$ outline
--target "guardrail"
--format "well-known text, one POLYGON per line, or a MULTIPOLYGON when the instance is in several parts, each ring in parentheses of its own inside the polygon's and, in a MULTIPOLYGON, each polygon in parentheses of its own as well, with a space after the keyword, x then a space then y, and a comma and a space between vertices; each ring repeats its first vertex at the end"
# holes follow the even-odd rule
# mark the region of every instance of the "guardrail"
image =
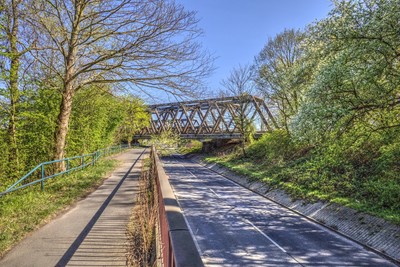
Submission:
POLYGON ((158 157, 157 152, 154 146, 152 147, 150 155, 152 163, 151 168, 152 175, 155 179, 157 187, 159 222, 159 229, 161 244, 161 254, 162 266, 167 267, 200 267, 204 266, 191 234, 185 220, 175 195, 169 182, 168 176, 166 174, 158 157))
POLYGON ((94 165, 101 156, 108 155, 118 152, 128 147, 128 145, 119 145, 98 150, 95 152, 88 154, 66 158, 63 159, 50 161, 41 163, 35 167, 25 175, 9 187, 4 191, 0 193, 0 197, 7 194, 36 184, 41 182, 41 190, 44 190, 44 181, 48 179, 53 178, 65 174, 67 174, 72 171, 82 169, 90 165, 94 165), (51 173, 50 168, 45 167, 59 162, 65 162, 66 169, 63 171, 55 173, 51 173), (36 176, 38 179, 34 180, 36 176))

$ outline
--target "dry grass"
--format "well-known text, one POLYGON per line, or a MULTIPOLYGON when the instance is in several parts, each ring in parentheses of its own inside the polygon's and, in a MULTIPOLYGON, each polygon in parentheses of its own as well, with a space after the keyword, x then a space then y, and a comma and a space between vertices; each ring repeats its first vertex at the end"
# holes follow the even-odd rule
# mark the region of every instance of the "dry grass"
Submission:
POLYGON ((140 189, 137 198, 137 202, 135 206, 132 210, 132 214, 128 225, 129 247, 127 258, 127 265, 134 267, 144 267, 155 266, 156 260, 156 226, 158 213, 157 202, 157 193, 155 185, 150 173, 150 161, 146 159, 143 165, 141 178, 140 181, 140 189))

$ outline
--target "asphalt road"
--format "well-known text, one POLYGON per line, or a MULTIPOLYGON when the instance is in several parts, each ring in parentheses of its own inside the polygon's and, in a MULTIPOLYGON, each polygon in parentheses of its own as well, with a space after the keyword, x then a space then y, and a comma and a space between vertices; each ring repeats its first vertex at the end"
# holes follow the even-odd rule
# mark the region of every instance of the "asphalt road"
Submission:
POLYGON ((114 157, 122 163, 99 188, 66 212, 32 234, 21 242, 0 260, 0 266, 7 267, 13 266, 17 267, 32 266, 36 267, 59 266, 126 266, 127 241, 126 228, 136 196, 141 168, 141 163, 138 159, 144 149, 131 149, 114 157))
POLYGON ((313 222, 229 180, 202 166, 180 156, 163 157, 164 166, 179 202, 193 234, 204 263, 208 266, 369 266, 397 266, 376 254, 320 225, 313 222))

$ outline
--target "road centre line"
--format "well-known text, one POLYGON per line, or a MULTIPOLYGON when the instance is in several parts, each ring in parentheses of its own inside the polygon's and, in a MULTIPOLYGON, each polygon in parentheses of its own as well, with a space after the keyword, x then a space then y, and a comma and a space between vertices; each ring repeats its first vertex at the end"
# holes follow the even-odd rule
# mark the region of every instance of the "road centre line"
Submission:
MULTIPOLYGON (((249 224, 262 235, 266 238, 283 252, 286 253, 288 252, 278 244, 266 234, 260 229, 252 223, 252 222, 245 218, 241 216, 243 220, 249 224)), ((210 188, 210 191, 215 194, 219 199, 220 197, 214 190, 210 188)), ((190 170, 186 168, 186 169, 192 176, 197 178, 197 176, 193 174, 190 170)), ((232 184, 235 184, 236 186, 238 185, 232 182, 232 184)))
POLYGON ((277 247, 283 252, 286 253, 288 252, 278 244, 266 234, 260 229, 252 223, 252 222, 245 218, 242 219, 247 222, 249 224, 262 235, 266 238, 277 247))
MULTIPOLYGON (((240 213, 237 213, 238 217, 243 221, 249 224, 257 231, 274 245, 280 250, 284 253, 291 257, 291 258, 301 266, 305 266, 300 262, 283 248, 259 228, 250 221, 247 219, 239 212, 240 213)), ((240 185, 233 181, 232 181, 218 173, 215 173, 218 175, 222 177, 224 181, 228 182, 236 187, 243 188, 240 185)), ((189 168, 183 165, 180 166, 184 167, 190 174, 190 175, 194 177, 195 178, 199 178, 193 172, 189 170, 189 168)), ((217 196, 219 198, 221 198, 213 189, 209 188, 211 192, 217 196)), ((236 208, 236 206, 228 202, 230 201, 224 200, 227 201, 232 207, 232 209, 228 211, 228 212, 236 208)), ((197 246, 197 241, 196 244, 197 246)))
MULTIPOLYGON (((183 165, 181 166, 184 167, 193 177, 198 178, 194 173, 193 175, 193 171, 192 173, 188 168, 183 165)), ((216 197, 221 198, 213 189, 209 188, 210 190, 216 197)))
POLYGON ((219 198, 221 198, 214 190, 210 188, 210 192, 211 190, 213 194, 214 194, 219 198))

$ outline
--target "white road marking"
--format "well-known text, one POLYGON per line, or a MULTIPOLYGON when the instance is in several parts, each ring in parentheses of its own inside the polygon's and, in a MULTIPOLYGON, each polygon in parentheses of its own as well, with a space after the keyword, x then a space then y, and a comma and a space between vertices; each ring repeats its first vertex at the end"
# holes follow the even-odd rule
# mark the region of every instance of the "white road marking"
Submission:
POLYGON ((219 198, 221 197, 214 191, 214 190, 210 188, 210 191, 214 194, 219 198))
MULTIPOLYGON (((278 248, 283 252, 286 253, 288 252, 278 244, 266 234, 260 229, 247 219, 242 217, 244 221, 248 223, 249 224, 262 235, 266 238, 278 248)), ((234 185, 238 187, 240 187, 238 184, 224 177, 226 180, 227 181, 234 185)), ((210 191, 215 194, 219 199, 220 197, 214 190, 210 188, 210 191)), ((186 169, 192 176, 197 178, 198 177, 191 172, 191 171, 186 168, 186 169)), ((233 208, 235 208, 234 206, 233 208)))
MULTIPOLYGON (((195 246, 200 255, 204 254, 203 253, 202 250, 201 250, 194 233, 185 215, 185 212, 183 208, 181 208, 182 214, 183 212, 183 217, 185 221, 189 231, 195 244, 195 246)), ((182 207, 182 205, 178 202, 180 202, 178 197, 177 196, 177 201, 180 207, 182 207)), ((176 193, 174 188, 171 184, 171 186, 173 189, 175 196, 176 194, 176 193)), ((194 174, 189 171, 194 177, 196 177, 194 174)), ((196 233, 196 235, 199 229, 197 228, 196 233)), ((184 168, 185 168, 182 164, 181 166, 184 168)))
MULTIPOLYGON (((201 250, 196 238, 196 236, 193 231, 187 219, 186 218, 185 214, 183 209, 182 208, 183 217, 185 221, 189 231, 195 244, 195 246, 200 255, 204 254, 203 253, 202 250, 201 250)), ((197 228, 196 233, 196 235, 199 229, 197 228)), ((179 206, 181 206, 180 203, 179 206)), ((179 199, 178 202, 179 204, 179 199)))
POLYGON ((282 252, 287 253, 287 251, 279 245, 272 239, 267 235, 260 229, 256 226, 250 221, 247 219, 243 218, 245 222, 246 221, 248 223, 261 234, 271 242, 282 251, 282 252))
POLYGON ((197 176, 193 174, 190 170, 183 165, 180 165, 189 172, 193 177, 197 178, 197 176))
MULTIPOLYGON (((187 168, 182 165, 182 167, 184 167, 193 177, 198 178, 195 174, 192 173, 194 172, 192 172, 187 168)), ((221 198, 213 189, 209 188, 212 193, 219 198, 221 198)))

